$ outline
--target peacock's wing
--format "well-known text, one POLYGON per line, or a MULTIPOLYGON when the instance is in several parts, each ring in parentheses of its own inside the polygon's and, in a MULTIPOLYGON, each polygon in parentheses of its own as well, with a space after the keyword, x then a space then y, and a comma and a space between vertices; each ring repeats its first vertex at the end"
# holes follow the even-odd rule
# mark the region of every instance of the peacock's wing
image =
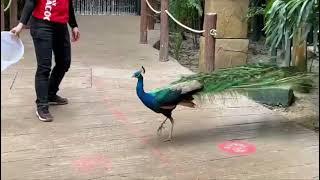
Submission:
POLYGON ((150 92, 149 93, 155 97, 155 99, 160 106, 176 105, 177 104, 182 100, 184 96, 194 92, 201 89, 202 87, 202 85, 197 81, 189 81, 191 82, 186 82, 174 84, 175 85, 170 85, 160 88, 158 88, 150 92))
POLYGON ((168 88, 162 88, 164 89, 159 89, 155 92, 151 92, 151 93, 155 98, 156 102, 160 105, 158 106, 164 106, 173 105, 177 104, 177 100, 178 102, 180 95, 181 97, 181 91, 177 90, 175 90, 168 88))

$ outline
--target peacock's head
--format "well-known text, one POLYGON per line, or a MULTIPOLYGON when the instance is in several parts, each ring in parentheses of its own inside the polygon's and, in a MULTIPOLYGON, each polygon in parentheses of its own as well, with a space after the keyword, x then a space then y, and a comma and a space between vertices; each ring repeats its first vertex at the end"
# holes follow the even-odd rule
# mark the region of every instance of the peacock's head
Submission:
POLYGON ((140 70, 135 72, 132 76, 133 77, 138 78, 143 75, 140 74, 142 73, 144 74, 145 72, 145 68, 142 66, 140 70))

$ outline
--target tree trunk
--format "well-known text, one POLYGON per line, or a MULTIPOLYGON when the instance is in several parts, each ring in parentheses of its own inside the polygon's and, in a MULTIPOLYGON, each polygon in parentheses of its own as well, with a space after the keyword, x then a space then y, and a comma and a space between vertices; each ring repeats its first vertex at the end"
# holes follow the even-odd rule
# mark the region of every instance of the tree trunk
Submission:
POLYGON ((302 37, 304 29, 303 27, 300 27, 294 35, 293 38, 293 64, 301 71, 306 71, 307 69, 307 57, 306 48, 307 46, 306 39, 302 39, 302 37))
POLYGON ((314 53, 316 53, 320 50, 316 47, 318 47, 318 34, 317 30, 314 29, 313 32, 313 45, 314 53))
MULTIPOLYGON (((315 54, 317 54, 318 50, 317 48, 318 40, 318 33, 314 28, 313 30, 313 34, 312 32, 313 36, 313 49, 315 54)), ((309 69, 310 73, 312 70, 313 62, 314 58, 312 58, 311 63, 309 69)))
POLYGON ((290 66, 291 60, 291 40, 289 38, 289 32, 287 31, 285 35, 285 47, 284 52, 285 50, 284 58, 285 64, 288 68, 290 66))
POLYGON ((277 62, 277 49, 275 48, 273 49, 271 49, 271 64, 276 64, 277 62))

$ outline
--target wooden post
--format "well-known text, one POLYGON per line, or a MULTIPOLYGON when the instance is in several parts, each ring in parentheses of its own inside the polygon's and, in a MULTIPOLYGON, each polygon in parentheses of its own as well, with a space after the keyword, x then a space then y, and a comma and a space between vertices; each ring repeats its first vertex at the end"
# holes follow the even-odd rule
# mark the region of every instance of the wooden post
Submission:
POLYGON ((155 20, 153 16, 153 12, 152 11, 149 7, 148 9, 148 30, 154 30, 155 20))
POLYGON ((10 27, 9 27, 10 29, 16 26, 18 22, 18 13, 17 15, 18 11, 17 12, 18 8, 18 5, 17 0, 12 0, 10 8, 9 7, 10 13, 10 27))
POLYGON ((140 21, 140 43, 143 44, 147 44, 147 24, 148 26, 147 17, 147 8, 148 8, 145 0, 141 0, 141 4, 140 21))
MULTIPOLYGON (((148 18, 148 30, 154 30, 155 20, 154 16, 154 12, 148 7, 147 6, 148 18)), ((150 3, 152 7, 156 7, 155 6, 154 0, 149 0, 149 4, 150 3)))
POLYGON ((1 5, 1 31, 4 31, 5 29, 4 15, 4 10, 2 2, 1 5))
POLYGON ((210 30, 212 29, 216 29, 217 19, 217 14, 215 13, 206 13, 205 16, 204 23, 205 37, 204 56, 205 54, 204 61, 204 71, 208 73, 214 71, 215 67, 215 45, 216 41, 215 37, 210 34, 210 30))
POLYGON ((160 49, 159 60, 162 61, 168 61, 169 59, 168 55, 169 45, 169 31, 168 16, 165 10, 168 10, 168 6, 169 4, 168 0, 161 0, 161 11, 160 28, 160 49))

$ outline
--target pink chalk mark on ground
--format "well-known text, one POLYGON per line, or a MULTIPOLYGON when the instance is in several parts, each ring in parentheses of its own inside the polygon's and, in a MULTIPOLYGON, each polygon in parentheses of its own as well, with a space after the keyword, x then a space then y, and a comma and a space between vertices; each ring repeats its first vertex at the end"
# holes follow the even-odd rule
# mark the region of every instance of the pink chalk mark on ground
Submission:
MULTIPOLYGON (((104 100, 106 107, 118 122, 122 123, 122 125, 126 126, 128 130, 128 133, 137 137, 141 136, 140 137, 140 140, 139 138, 141 144, 148 145, 149 143, 149 139, 145 137, 141 137, 143 133, 139 130, 133 127, 128 120, 127 115, 114 106, 110 102, 109 96, 105 95, 104 100)), ((159 158, 161 162, 167 165, 170 163, 168 157, 167 159, 166 155, 161 152, 158 148, 152 147, 151 146, 151 151, 152 155, 159 158)), ((103 83, 103 80, 97 79, 98 82, 96 84, 97 87, 102 87, 103 83)))
POLYGON ((78 159, 74 161, 73 162, 72 164, 75 169, 79 172, 84 173, 89 173, 97 169, 100 169, 111 170, 111 161, 110 159, 105 157, 102 155, 92 155, 90 156, 85 156, 78 159))
POLYGON ((229 154, 236 155, 247 155, 252 154, 256 152, 256 147, 254 145, 247 142, 241 141, 227 141, 218 145, 218 147, 220 150, 229 154))

